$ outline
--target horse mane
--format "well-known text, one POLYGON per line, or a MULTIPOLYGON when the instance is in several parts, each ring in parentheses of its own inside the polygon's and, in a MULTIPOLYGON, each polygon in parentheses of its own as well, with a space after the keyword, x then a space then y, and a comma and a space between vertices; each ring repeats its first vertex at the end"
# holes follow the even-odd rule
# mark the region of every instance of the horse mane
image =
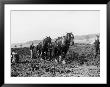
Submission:
POLYGON ((47 37, 43 40, 43 46, 46 46, 51 43, 52 39, 49 37, 51 36, 47 37))

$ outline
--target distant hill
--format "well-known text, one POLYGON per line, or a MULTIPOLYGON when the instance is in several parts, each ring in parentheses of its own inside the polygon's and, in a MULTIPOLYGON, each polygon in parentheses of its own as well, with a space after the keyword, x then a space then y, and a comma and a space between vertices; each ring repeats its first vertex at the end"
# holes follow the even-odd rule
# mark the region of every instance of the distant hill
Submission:
POLYGON ((11 46, 11 48, 15 48, 15 44, 17 48, 21 47, 22 44, 22 47, 29 47, 32 43, 36 46, 38 43, 42 41, 43 40, 33 40, 35 41, 30 41, 23 43, 13 43, 11 46))
MULTIPOLYGON (((76 35, 74 39, 74 42, 77 43, 87 43, 91 44, 95 41, 96 35, 100 35, 98 34, 89 34, 87 35, 76 35)), ((22 46, 23 47, 29 47, 32 43, 33 42, 35 46, 40 42, 42 42, 42 40, 35 40, 31 41, 28 41, 24 43, 15 43, 11 44, 11 48, 15 48, 15 45, 17 49, 18 48, 22 46)), ((55 39, 52 39, 52 41, 55 41, 55 39)))
POLYGON ((96 38, 96 35, 100 35, 98 34, 90 34, 86 35, 79 35, 75 36, 75 39, 80 40, 87 39, 96 38))
POLYGON ((90 34, 86 35, 82 35, 78 36, 80 35, 75 36, 74 42, 77 43, 87 43, 91 44, 95 41, 96 37, 96 35, 101 35, 99 34, 90 34))

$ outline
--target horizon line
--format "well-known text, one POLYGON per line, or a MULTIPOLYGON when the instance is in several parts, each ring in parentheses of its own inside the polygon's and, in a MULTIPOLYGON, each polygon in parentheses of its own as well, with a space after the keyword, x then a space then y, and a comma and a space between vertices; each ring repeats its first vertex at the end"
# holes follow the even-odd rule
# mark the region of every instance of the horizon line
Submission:
MULTIPOLYGON (((15 42, 13 43, 12 41, 11 45, 14 44, 23 44, 24 43, 36 41, 36 39, 32 40, 26 41, 22 42, 24 41, 20 42, 17 43, 15 42)), ((75 36, 81 36, 90 35, 99 34, 101 33, 95 33, 91 34, 86 34, 74 35, 75 36)), ((38 41, 42 41, 44 38, 40 39, 38 40, 37 38, 38 41)), ((52 38, 50 39, 54 39, 56 38, 52 38)))

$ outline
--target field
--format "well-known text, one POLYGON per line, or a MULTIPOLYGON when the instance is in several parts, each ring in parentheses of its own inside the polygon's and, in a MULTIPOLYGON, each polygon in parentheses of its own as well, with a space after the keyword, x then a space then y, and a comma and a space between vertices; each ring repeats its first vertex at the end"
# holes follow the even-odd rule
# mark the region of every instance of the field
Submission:
POLYGON ((95 58, 95 49, 93 44, 87 44, 79 43, 81 44, 75 43, 75 45, 70 47, 68 52, 66 56, 66 64, 64 63, 58 63, 54 61, 49 61, 39 60, 42 58, 38 58, 32 59, 30 57, 30 51, 28 47, 18 48, 12 48, 11 50, 16 52, 18 53, 20 58, 19 63, 11 64, 11 76, 14 77, 100 77, 100 57, 99 53, 95 58))

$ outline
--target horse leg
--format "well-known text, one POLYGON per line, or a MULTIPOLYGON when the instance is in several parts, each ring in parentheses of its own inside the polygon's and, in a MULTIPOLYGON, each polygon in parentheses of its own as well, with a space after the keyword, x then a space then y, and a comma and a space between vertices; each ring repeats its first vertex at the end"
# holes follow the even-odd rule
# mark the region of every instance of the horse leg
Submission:
POLYGON ((32 50, 30 50, 31 54, 31 60, 32 58, 32 50))
POLYGON ((98 48, 96 48, 95 59, 97 57, 98 53, 98 48))
POLYGON ((50 62, 51 58, 51 51, 49 49, 48 55, 48 59, 50 62))
POLYGON ((44 53, 42 49, 42 55, 41 56, 43 60, 44 58, 43 59, 44 53))

